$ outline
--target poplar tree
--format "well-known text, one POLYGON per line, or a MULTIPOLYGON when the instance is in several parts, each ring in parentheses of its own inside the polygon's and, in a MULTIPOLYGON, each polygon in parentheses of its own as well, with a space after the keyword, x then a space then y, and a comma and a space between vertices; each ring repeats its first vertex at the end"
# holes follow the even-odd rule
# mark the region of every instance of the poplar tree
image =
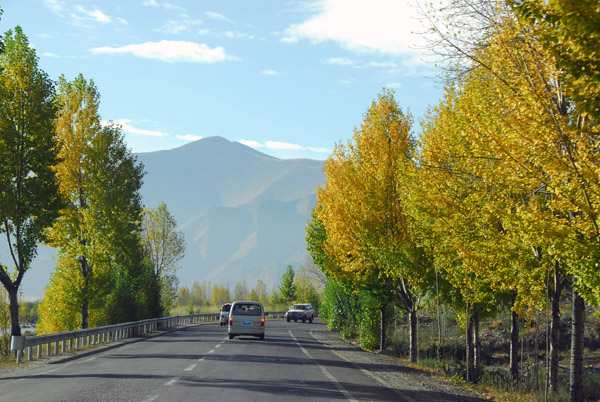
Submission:
POLYGON ((8 292, 12 336, 20 336, 18 294, 23 278, 36 254, 38 242, 45 240, 44 232, 58 215, 60 205, 55 172, 51 169, 57 162, 58 149, 53 126, 55 107, 53 102, 54 88, 52 81, 38 66, 38 57, 19 26, 4 34, 4 47, 0 57, 0 233, 4 236, 10 253, 0 261, 0 280, 8 292))
MULTIPOLYGON (((143 168, 126 146, 120 127, 113 125, 102 126, 98 110, 100 97, 94 82, 79 75, 71 82, 60 76, 58 101, 60 108, 55 122, 57 135, 61 145, 60 162, 56 168, 61 193, 67 202, 59 218, 48 233, 51 244, 59 249, 59 260, 63 261, 66 269, 77 267, 79 282, 77 293, 82 328, 88 328, 90 303, 101 304, 100 298, 110 290, 101 285, 107 281, 109 271, 116 268, 125 269, 129 266, 142 265, 139 260, 141 208, 141 198, 139 192, 142 184, 143 168)), ((61 292, 61 286, 69 286, 63 281, 57 281, 59 288, 48 288, 46 292, 61 292)))
MULTIPOLYGON (((415 143, 410 131, 412 122, 411 116, 402 112, 396 102, 392 91, 384 90, 368 110, 360 127, 354 130, 353 141, 349 141, 346 146, 338 145, 325 164, 326 184, 316 192, 320 208, 315 209, 318 219, 326 231, 326 238, 322 244, 328 260, 332 276, 350 280, 360 289, 366 289, 379 299, 383 326, 385 325, 385 306, 391 301, 407 312, 410 325, 410 360, 417 361, 417 310, 420 298, 431 278, 432 270, 428 256, 416 242, 410 231, 410 218, 406 213, 405 196, 408 190, 408 178, 414 167, 415 143)), ((380 348, 385 346, 382 338, 380 348)))
POLYGON ((289 264, 282 276, 278 289, 281 299, 286 302, 290 303, 296 300, 297 295, 297 291, 295 281, 295 273, 293 267, 289 264))
POLYGON ((154 272, 160 283, 161 291, 161 304, 164 311, 169 311, 174 302, 176 296, 178 281, 176 276, 176 272, 179 267, 177 263, 184 257, 186 245, 183 232, 177 230, 177 223, 174 217, 168 210, 165 202, 161 202, 156 209, 152 209, 144 208, 142 224, 142 231, 141 235, 144 252, 151 262, 154 268, 154 272))

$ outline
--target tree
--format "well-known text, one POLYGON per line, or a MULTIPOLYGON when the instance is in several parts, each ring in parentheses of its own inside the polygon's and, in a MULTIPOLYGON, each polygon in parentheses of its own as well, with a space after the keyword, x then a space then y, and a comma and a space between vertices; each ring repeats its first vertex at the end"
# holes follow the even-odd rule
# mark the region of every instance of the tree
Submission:
MULTIPOLYGON (((415 143, 411 133, 411 116, 402 112, 395 100, 393 92, 385 90, 369 108, 360 127, 355 129, 353 139, 345 146, 338 145, 325 164, 324 171, 327 179, 324 186, 316 191, 320 207, 316 211, 326 233, 326 238, 322 245, 327 258, 324 262, 336 262, 328 265, 331 276, 352 281, 357 288, 368 290, 380 300, 383 326, 385 321, 386 304, 391 300, 409 314, 411 344, 409 353, 412 362, 417 360, 417 309, 420 297, 430 279, 431 267, 424 250, 417 245, 409 230, 409 216, 405 213, 404 194, 407 190, 407 181, 414 164, 415 143)), ((382 348, 386 344, 382 338, 382 348)))
POLYGON ((568 96, 574 100, 575 106, 582 117, 591 119, 593 125, 600 125, 600 54, 597 49, 597 44, 600 40, 600 11, 596 0, 581 0, 575 1, 555 0, 544 2, 529 0, 513 0, 508 3, 513 5, 517 14, 539 29, 539 40, 554 57, 557 62, 561 76, 561 80, 565 82, 564 89, 568 96))
POLYGON ((234 300, 247 300, 248 292, 247 284, 246 280, 242 280, 241 282, 237 282, 235 285, 234 290, 234 300))
POLYGON ((223 287, 219 286, 215 284, 213 288, 210 300, 210 304, 219 307, 223 304, 232 302, 229 286, 223 287))
POLYGON ((62 75, 59 80, 59 92, 58 101, 60 108, 55 125, 61 149, 59 154, 60 162, 55 169, 60 183, 60 191, 66 201, 60 217, 49 231, 50 244, 59 249, 59 258, 65 260, 65 267, 74 268, 72 261, 76 261, 81 279, 79 293, 82 329, 89 326, 89 304, 100 299, 110 289, 100 286, 109 271, 116 268, 127 269, 143 264, 141 254, 137 252, 140 246, 141 199, 139 193, 142 183, 143 167, 127 147, 120 128, 114 125, 101 126, 99 112, 99 94, 92 80, 88 81, 80 74, 70 83, 62 75))
POLYGON ((282 277, 278 288, 279 290, 279 294, 282 300, 287 303, 290 303, 296 300, 297 296, 297 292, 295 282, 295 273, 293 267, 289 264, 287 268, 282 277))
POLYGON ((37 55, 18 25, 14 31, 10 30, 4 35, 4 49, 0 56, 0 231, 4 235, 8 245, 10 260, 0 263, 0 280, 8 292, 12 335, 20 336, 18 293, 22 280, 37 252, 37 244, 45 239, 44 231, 57 219, 60 202, 55 174, 51 167, 57 164, 58 147, 54 133, 53 120, 56 109, 53 102, 54 88, 51 80, 38 66, 37 55))
POLYGON ((155 274, 159 279, 161 286, 161 303, 165 311, 168 311, 175 300, 177 288, 177 282, 176 271, 179 268, 176 263, 184 257, 186 245, 183 232, 177 230, 177 223, 175 219, 168 210, 165 202, 161 202, 156 210, 148 209, 144 209, 142 224, 142 239, 144 251, 154 266, 155 274))
POLYGON ((318 291, 314 282, 314 278, 311 278, 305 268, 301 266, 295 276, 294 282, 296 290, 297 298, 296 296, 297 301, 304 303, 309 303, 314 307, 312 308, 318 311, 320 301, 320 296, 318 291))
MULTIPOLYGON (((600 188, 597 171, 600 161, 598 157, 598 65, 596 48, 599 16, 596 2, 567 2, 559 0, 546 2, 512 1, 518 11, 497 2, 483 1, 454 3, 470 9, 484 25, 479 27, 478 39, 465 46, 463 42, 452 40, 462 35, 446 35, 436 28, 441 41, 468 59, 467 68, 450 68, 473 78, 476 73, 481 87, 490 94, 489 101, 478 104, 479 114, 486 116, 492 111, 496 118, 477 121, 465 134, 483 149, 493 150, 501 162, 486 172, 487 176, 498 178, 497 182, 519 190, 506 206, 506 210, 515 212, 503 217, 502 225, 522 245, 529 248, 538 265, 533 271, 546 273, 544 282, 552 309, 551 354, 549 372, 552 391, 558 390, 558 337, 559 299, 562 291, 572 280, 582 298, 597 302, 599 283, 596 264, 600 240, 600 188)), ((573 370, 580 370, 571 377, 579 384, 572 384, 571 400, 580 399, 582 390, 581 353, 582 331, 573 329, 573 370)), ((455 21, 468 26, 468 14, 455 13, 455 21)), ((582 309, 583 304, 578 302, 573 305, 582 309)), ((574 320, 580 326, 582 320, 574 320)), ((452 13, 457 8, 449 7, 452 13)))

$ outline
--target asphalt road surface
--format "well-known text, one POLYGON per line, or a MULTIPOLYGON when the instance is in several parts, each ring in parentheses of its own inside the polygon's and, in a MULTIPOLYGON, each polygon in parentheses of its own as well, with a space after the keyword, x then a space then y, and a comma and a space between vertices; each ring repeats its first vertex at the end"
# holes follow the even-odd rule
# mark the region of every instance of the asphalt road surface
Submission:
POLYGON ((316 340, 311 331, 324 329, 324 325, 317 320, 311 324, 267 320, 265 341, 250 337, 237 337, 232 340, 227 339, 227 329, 216 323, 198 325, 182 328, 157 336, 146 338, 33 368, 21 368, 0 379, 0 401, 45 401, 135 401, 139 402, 164 401, 251 401, 272 402, 295 401, 388 401, 414 402, 414 398, 403 397, 400 391, 388 388, 340 357, 335 351, 316 340))

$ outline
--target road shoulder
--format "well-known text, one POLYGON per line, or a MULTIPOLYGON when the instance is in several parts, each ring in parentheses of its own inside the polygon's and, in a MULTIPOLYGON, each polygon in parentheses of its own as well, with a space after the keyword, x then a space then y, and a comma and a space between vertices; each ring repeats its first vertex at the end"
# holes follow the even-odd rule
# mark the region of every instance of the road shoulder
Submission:
POLYGON ((353 344, 344 341, 337 332, 317 329, 313 329, 310 334, 322 344, 326 346, 341 358, 352 364, 383 386, 400 391, 406 400, 425 401, 441 400, 446 401, 462 401, 471 402, 484 401, 485 399, 469 391, 438 379, 423 371, 403 365, 399 359, 389 356, 365 351, 353 344))

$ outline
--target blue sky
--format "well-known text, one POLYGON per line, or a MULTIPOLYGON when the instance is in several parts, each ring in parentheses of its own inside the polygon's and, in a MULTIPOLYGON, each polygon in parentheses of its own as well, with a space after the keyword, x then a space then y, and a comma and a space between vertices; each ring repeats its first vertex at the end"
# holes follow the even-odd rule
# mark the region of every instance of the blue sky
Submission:
POLYGON ((40 67, 55 81, 62 74, 70 80, 80 73, 94 81, 100 92, 102 120, 120 122, 128 144, 135 153, 175 148, 193 140, 216 135, 251 146, 262 152, 281 158, 326 159, 336 143, 347 141, 361 122, 364 113, 383 87, 393 89, 400 106, 415 116, 415 132, 419 132, 418 121, 429 106, 437 103, 442 91, 432 78, 437 73, 432 64, 425 62, 424 41, 417 33, 423 31, 416 3, 402 0, 329 0, 307 1, 283 0, 174 1, 146 0, 9 0, 0 3, 4 11, 0 23, 2 33, 19 24, 38 54, 40 67))

